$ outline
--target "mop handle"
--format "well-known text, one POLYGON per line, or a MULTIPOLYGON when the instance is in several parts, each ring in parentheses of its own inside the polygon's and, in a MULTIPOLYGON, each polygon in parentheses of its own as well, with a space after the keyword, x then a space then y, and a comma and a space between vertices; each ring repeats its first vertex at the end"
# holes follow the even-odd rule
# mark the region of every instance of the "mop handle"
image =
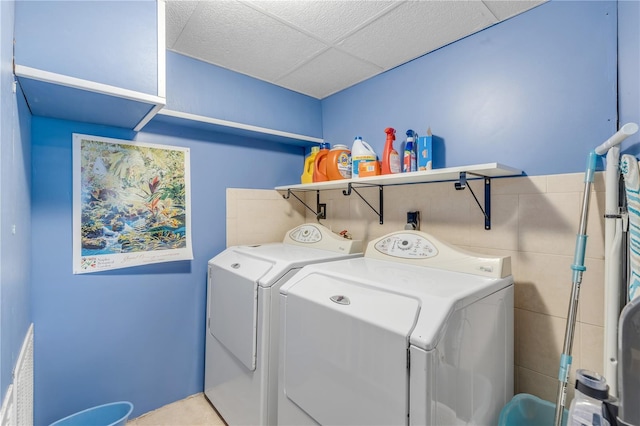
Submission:
POLYGON ((580 286, 582 279, 582 275, 586 268, 584 264, 587 240, 586 229, 587 231, 588 211, 591 188, 594 178, 598 155, 595 150, 590 152, 587 161, 584 181, 585 185, 583 195, 583 199, 579 229, 576 239, 576 243, 574 255, 574 261, 571 267, 573 272, 571 297, 567 316, 567 320, 558 376, 559 381, 558 385, 554 426, 561 426, 566 397, 566 391, 572 360, 572 350, 577 312, 580 286))
POLYGON ((609 149, 620 144, 625 138, 638 132, 638 125, 634 123, 627 123, 606 141, 589 153, 585 175, 585 185, 579 230, 576 240, 576 245, 574 255, 574 263, 570 266, 573 271, 572 289, 567 318, 563 351, 561 355, 558 379, 559 381, 554 422, 555 426, 561 426, 566 397, 566 389, 572 362, 572 349, 578 305, 580 287, 583 273, 586 269, 584 262, 587 239, 586 235, 590 194, 591 186, 593 182, 598 157, 607 153, 609 149))

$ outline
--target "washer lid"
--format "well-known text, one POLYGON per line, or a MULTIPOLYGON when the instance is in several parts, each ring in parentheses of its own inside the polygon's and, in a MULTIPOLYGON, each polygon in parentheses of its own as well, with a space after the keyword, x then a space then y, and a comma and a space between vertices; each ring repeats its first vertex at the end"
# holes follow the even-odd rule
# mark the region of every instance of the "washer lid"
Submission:
POLYGON ((346 425, 362 424, 375 425, 406 424, 408 391, 407 358, 407 339, 419 313, 419 302, 415 298, 366 287, 331 276, 312 274, 290 290, 282 307, 284 314, 284 388, 286 396, 305 411, 319 424, 346 425))
POLYGON ((309 247, 303 247, 282 243, 266 243, 268 244, 255 245, 233 246, 228 248, 210 260, 209 265, 214 265, 257 281, 260 287, 270 287, 291 269, 300 268, 308 264, 361 256, 362 253, 347 254, 342 252, 332 251, 309 247), (240 264, 241 268, 232 268, 235 264, 240 264))
POLYGON ((437 345, 446 327, 447 320, 453 311, 464 307, 513 284, 513 277, 501 278, 494 278, 427 267, 419 267, 408 264, 361 257, 305 267, 280 288, 280 293, 286 295, 309 280, 313 281, 326 279, 336 282, 358 285, 365 288, 406 296, 417 300, 420 306, 420 312, 416 324, 410 336, 410 343, 425 350, 431 350, 437 345))

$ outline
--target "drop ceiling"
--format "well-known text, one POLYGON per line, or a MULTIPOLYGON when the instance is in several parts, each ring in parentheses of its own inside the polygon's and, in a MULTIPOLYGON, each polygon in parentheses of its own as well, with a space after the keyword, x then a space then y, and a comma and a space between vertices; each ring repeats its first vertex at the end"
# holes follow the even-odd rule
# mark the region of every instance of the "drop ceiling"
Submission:
POLYGON ((345 0, 341 1, 250 1, 220 0, 198 1, 166 0, 166 41, 167 49, 317 98, 321 99, 483 29, 535 7, 546 0, 404 1, 345 0))

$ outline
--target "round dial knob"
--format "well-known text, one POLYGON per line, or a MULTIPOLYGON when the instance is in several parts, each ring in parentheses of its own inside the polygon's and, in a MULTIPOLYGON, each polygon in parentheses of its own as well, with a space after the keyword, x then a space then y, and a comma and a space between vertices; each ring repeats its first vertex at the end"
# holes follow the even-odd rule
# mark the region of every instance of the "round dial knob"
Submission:
POLYGON ((410 249, 413 245, 414 244, 410 241, 406 239, 399 241, 398 248, 400 248, 402 250, 406 250, 410 249))

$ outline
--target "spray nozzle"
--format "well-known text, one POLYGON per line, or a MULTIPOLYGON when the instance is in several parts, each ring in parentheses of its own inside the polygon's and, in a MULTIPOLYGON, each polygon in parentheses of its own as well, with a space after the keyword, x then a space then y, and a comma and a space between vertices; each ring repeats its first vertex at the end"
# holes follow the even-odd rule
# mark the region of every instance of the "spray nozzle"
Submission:
POLYGON ((414 138, 415 136, 415 132, 412 130, 410 129, 406 131, 406 134, 407 138, 414 138))
POLYGON ((385 129, 385 134, 386 132, 388 140, 390 138, 392 138, 394 141, 395 139, 395 132, 396 132, 394 128, 389 127, 385 129))

